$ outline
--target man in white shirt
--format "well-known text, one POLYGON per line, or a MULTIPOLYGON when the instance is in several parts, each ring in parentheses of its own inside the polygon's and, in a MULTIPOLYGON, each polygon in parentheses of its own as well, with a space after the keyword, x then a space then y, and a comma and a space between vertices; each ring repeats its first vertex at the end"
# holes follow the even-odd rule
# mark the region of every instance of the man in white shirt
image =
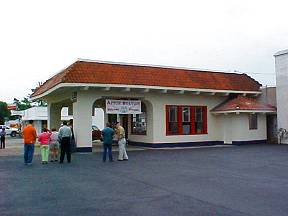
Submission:
POLYGON ((68 163, 71 163, 71 139, 72 133, 71 128, 67 126, 67 122, 65 121, 64 120, 63 125, 59 130, 58 136, 60 140, 61 146, 60 163, 63 163, 64 161, 65 154, 67 155, 67 159, 68 163))

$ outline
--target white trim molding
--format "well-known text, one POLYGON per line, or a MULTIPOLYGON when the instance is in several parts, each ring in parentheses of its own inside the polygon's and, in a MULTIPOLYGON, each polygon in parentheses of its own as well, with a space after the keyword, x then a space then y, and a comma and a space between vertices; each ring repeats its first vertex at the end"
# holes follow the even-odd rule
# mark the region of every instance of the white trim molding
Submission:
POLYGON ((88 83, 61 83, 57 85, 39 95, 30 98, 33 100, 39 99, 48 95, 57 90, 57 89, 70 87, 79 88, 84 88, 82 87, 89 88, 100 88, 105 91, 113 90, 113 88, 122 88, 126 90, 126 92, 129 88, 130 90, 135 89, 140 89, 159 90, 163 92, 163 93, 169 91, 176 91, 186 93, 190 92, 195 94, 206 93, 220 93, 229 94, 233 93, 238 94, 244 94, 257 95, 261 94, 261 91, 247 91, 227 90, 205 89, 188 88, 172 87, 157 86, 137 85, 113 84, 108 84, 88 83))
POLYGON ((269 113, 273 114, 271 113, 276 113, 275 111, 265 110, 230 110, 228 111, 209 111, 213 114, 224 114, 233 113, 237 114, 244 113, 252 113, 250 114, 260 113, 264 114, 265 112, 265 114, 269 113))

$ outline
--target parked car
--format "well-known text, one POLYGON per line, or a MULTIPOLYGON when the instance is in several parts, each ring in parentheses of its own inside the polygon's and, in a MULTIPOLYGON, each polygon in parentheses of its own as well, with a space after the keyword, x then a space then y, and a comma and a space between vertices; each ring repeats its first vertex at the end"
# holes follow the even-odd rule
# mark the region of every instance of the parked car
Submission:
POLYGON ((101 131, 97 126, 93 125, 92 128, 92 140, 100 140, 102 135, 101 131))
POLYGON ((15 137, 18 133, 19 135, 19 129, 16 128, 12 128, 8 126, 4 125, 0 125, 1 131, 3 127, 4 128, 5 128, 6 135, 10 135, 11 137, 15 137))

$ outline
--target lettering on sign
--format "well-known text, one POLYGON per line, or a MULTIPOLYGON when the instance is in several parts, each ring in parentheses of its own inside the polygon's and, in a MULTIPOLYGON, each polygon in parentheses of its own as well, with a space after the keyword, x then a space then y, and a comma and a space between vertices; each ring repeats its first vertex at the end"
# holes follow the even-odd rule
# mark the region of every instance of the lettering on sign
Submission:
POLYGON ((141 101, 139 100, 118 100, 106 99, 106 113, 111 114, 141 114, 141 101))

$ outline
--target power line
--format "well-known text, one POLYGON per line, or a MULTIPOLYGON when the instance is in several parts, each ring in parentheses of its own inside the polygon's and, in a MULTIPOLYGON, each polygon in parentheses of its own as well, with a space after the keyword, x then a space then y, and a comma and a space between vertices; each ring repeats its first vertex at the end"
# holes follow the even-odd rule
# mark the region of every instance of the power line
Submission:
POLYGON ((233 70, 235 71, 232 71, 232 74, 234 72, 235 73, 239 73, 252 74, 267 75, 276 75, 276 73, 271 73, 257 72, 242 72, 237 70, 233 70))
POLYGON ((262 75, 275 75, 276 77, 276 74, 272 73, 247 73, 245 74, 249 74, 262 75))

